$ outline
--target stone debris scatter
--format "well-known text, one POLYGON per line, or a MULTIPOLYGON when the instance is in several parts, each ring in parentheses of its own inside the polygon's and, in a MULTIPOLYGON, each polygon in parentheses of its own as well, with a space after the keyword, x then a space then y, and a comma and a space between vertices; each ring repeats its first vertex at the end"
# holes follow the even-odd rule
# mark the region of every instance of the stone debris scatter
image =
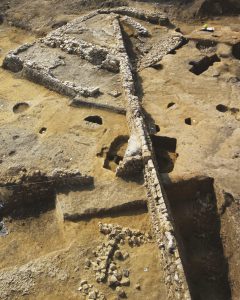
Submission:
POLYGON ((87 280, 82 280, 81 279, 79 288, 77 290, 83 294, 84 295, 85 295, 87 300, 106 300, 106 298, 102 292, 101 292, 97 289, 91 284, 89 284, 87 280))
MULTIPOLYGON (((138 247, 144 244, 154 242, 150 233, 144 233, 138 230, 134 230, 127 227, 122 227, 118 225, 102 223, 100 221, 99 225, 99 231, 106 236, 106 241, 100 245, 93 251, 94 259, 86 259, 85 264, 85 269, 92 269, 95 273, 96 282, 101 283, 106 283, 110 287, 115 289, 119 297, 123 298, 127 297, 126 293, 123 287, 127 287, 131 284, 130 277, 130 270, 126 269, 121 269, 119 265, 118 266, 118 261, 124 261, 129 259, 129 252, 121 250, 121 246, 126 243, 131 247, 138 247)), ((81 291, 84 291, 84 286, 86 283, 86 281, 81 281, 81 291)))

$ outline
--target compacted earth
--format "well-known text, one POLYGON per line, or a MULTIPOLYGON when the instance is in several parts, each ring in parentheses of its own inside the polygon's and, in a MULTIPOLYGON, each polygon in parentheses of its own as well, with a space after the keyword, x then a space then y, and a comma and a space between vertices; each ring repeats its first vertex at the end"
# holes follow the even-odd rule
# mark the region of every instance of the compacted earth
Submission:
POLYGON ((0 300, 41 299, 150 299, 238 300, 240 296, 240 237, 240 125, 240 18, 238 1, 196 1, 153 3, 149 1, 67 1, 21 1, 14 0, 0 2, 0 129, 1 133, 0 154, 0 300), (144 132, 154 164, 150 169, 156 168, 158 181, 152 179, 154 187, 159 185, 166 205, 164 211, 171 225, 169 230, 161 229, 162 219, 155 221, 152 208, 147 167, 149 158, 133 121, 143 115, 144 132), (160 224, 160 232, 164 232, 168 238, 168 244, 159 238, 155 222, 160 224), (132 112, 127 99, 133 99, 138 108, 137 113, 132 112), (125 80, 128 63, 132 79, 129 83, 125 80), (116 32, 119 24, 122 40, 116 32), (177 261, 178 271, 173 270, 177 261))

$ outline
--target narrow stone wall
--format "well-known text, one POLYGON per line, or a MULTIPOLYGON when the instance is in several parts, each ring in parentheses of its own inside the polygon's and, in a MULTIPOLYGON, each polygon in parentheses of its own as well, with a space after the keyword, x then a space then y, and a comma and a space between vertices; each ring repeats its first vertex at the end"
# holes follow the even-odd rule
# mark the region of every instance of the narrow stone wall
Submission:
POLYGON ((147 29, 142 25, 133 19, 127 16, 124 16, 122 20, 127 24, 131 26, 136 32, 138 36, 142 36, 147 37, 150 35, 147 29))
POLYGON ((129 7, 123 7, 125 6, 122 7, 106 9, 99 9, 98 12, 99 13, 103 14, 112 13, 123 15, 136 18, 142 20, 150 22, 148 23, 163 25, 163 26, 167 26, 170 25, 170 22, 168 18, 165 14, 155 13, 149 11, 141 10, 129 7))
POLYGON ((94 88, 78 86, 74 85, 70 82, 66 81, 62 81, 54 77, 50 74, 49 69, 40 66, 36 66, 36 64, 30 60, 24 61, 18 56, 16 54, 17 50, 9 53, 5 58, 3 62, 3 68, 10 70, 14 72, 18 72, 22 71, 23 75, 28 79, 44 86, 51 90, 58 92, 62 94, 70 97, 74 97, 78 95, 81 95, 85 97, 94 97, 99 95, 100 91, 98 87, 94 87, 94 88))
POLYGON ((168 299, 190 299, 190 295, 183 268, 181 259, 179 256, 178 248, 174 234, 175 234, 169 210, 167 206, 168 201, 163 191, 161 184, 156 161, 152 145, 147 126, 144 119, 144 115, 138 98, 135 93, 133 76, 132 73, 132 67, 126 51, 120 25, 119 20, 117 16, 113 23, 116 38, 118 45, 120 68, 122 78, 122 82, 125 92, 126 109, 127 113, 126 115, 130 133, 136 136, 141 145, 142 159, 144 167, 145 186, 147 191, 149 211, 151 217, 153 229, 160 252, 162 267, 165 273, 165 282, 168 292, 168 299))
POLYGON ((71 38, 67 37, 64 32, 60 34, 55 31, 51 33, 45 38, 41 41, 46 45, 53 48, 59 48, 69 54, 75 54, 95 65, 103 69, 105 69, 111 72, 118 73, 119 71, 119 61, 110 53, 109 49, 92 44, 82 40, 78 40, 72 37, 71 38))

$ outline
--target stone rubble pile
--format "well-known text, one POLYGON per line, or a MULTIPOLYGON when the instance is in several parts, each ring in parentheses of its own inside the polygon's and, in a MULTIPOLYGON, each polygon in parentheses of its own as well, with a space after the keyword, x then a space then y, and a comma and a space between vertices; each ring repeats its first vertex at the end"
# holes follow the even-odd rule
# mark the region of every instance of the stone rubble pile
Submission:
MULTIPOLYGON (((114 288, 120 298, 125 298, 126 294, 123 288, 130 285, 130 271, 127 269, 120 270, 122 269, 118 266, 118 261, 123 261, 129 258, 129 252, 121 250, 121 245, 127 244, 131 247, 138 247, 142 245, 153 241, 151 235, 142 232, 138 230, 134 230, 127 227, 122 227, 118 225, 101 223, 100 221, 99 226, 99 231, 106 236, 107 240, 100 245, 93 251, 94 259, 92 260, 86 259, 85 264, 85 269, 92 269, 95 273, 96 282, 101 283, 107 283, 109 287, 114 288)), ((82 287, 81 291, 85 289, 82 287)))
POLYGON ((102 293, 91 284, 89 284, 87 280, 81 280, 80 285, 81 286, 77 289, 84 295, 85 295, 87 300, 106 300, 106 298, 103 293, 102 293))

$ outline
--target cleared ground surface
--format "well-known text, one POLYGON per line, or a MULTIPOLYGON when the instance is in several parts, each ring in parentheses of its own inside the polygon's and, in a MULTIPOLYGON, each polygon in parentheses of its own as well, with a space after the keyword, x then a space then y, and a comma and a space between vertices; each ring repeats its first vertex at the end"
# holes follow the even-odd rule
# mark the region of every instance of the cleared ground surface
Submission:
MULTIPOLYGON (((94 177, 94 184, 86 189, 58 190, 56 195, 42 204, 36 204, 38 199, 31 199, 34 204, 15 211, 3 219, 9 234, 0 238, 0 289, 4 299, 86 299, 79 289, 81 280, 85 279, 92 284, 109 299, 116 299, 117 292, 105 284, 97 284, 93 269, 85 269, 85 258, 93 259, 93 250, 106 240, 99 231, 98 222, 117 224, 147 232, 151 230, 146 208, 146 194, 142 184, 144 179, 139 176, 132 181, 116 178, 114 173, 125 152, 129 135, 125 116, 100 109, 70 106, 68 98, 22 78, 19 74, 14 74, 0 68, 0 128, 1 132, 0 159, 0 170, 1 182, 7 183, 11 176, 21 176, 22 172, 39 170, 48 174, 56 168, 77 169, 82 173, 94 177), (62 222, 64 217, 78 222, 62 222)), ((160 171, 166 187, 177 229, 186 250, 184 267, 193 291, 193 299, 204 299, 215 300, 239 299, 239 222, 238 218, 239 204, 240 133, 239 128, 240 62, 237 49, 240 38, 237 17, 212 21, 216 29, 214 33, 199 32, 200 24, 178 24, 189 41, 148 68, 141 67, 142 53, 156 42, 164 40, 173 30, 139 21, 152 35, 144 48, 126 23, 124 27, 129 54, 136 69, 136 83, 150 125, 156 132, 152 139, 160 171), (208 178, 205 183, 198 179, 191 181, 197 174, 214 178, 214 183, 208 178), (184 178, 190 180, 181 183, 184 178)), ((129 299, 166 299, 164 276, 159 264, 158 249, 153 241, 137 247, 130 247, 125 243, 120 250, 129 252, 129 258, 118 262, 120 268, 129 270, 130 286, 123 287, 129 299)), ((94 71, 91 64, 72 56, 65 66, 59 65, 53 72, 55 77, 66 80, 71 69, 71 81, 102 86, 103 93, 98 100, 104 102, 114 101, 118 104, 123 102, 123 94, 116 101, 108 92, 121 87, 118 76, 103 70, 94 71)), ((27 42, 35 42, 36 36, 4 24, 0 26, 0 63, 8 52, 27 42)), ((96 23, 86 22, 88 30, 82 32, 83 39, 88 42, 97 42, 101 46, 113 46, 109 21, 100 16, 96 23), (105 32, 98 36, 104 26, 105 32)), ((56 21, 53 17, 48 23, 48 14, 34 17, 35 6, 23 22, 40 35, 49 31, 56 21)), ((66 22, 79 15, 75 7, 73 14, 60 12, 56 20, 66 22)), ((15 20, 21 19, 12 7, 9 17, 15 20)), ((56 55, 62 55, 63 51, 54 49, 56 55)), ((151 8, 151 4, 144 4, 143 7, 151 8)), ((36 57, 40 53, 36 46, 36 57)))

